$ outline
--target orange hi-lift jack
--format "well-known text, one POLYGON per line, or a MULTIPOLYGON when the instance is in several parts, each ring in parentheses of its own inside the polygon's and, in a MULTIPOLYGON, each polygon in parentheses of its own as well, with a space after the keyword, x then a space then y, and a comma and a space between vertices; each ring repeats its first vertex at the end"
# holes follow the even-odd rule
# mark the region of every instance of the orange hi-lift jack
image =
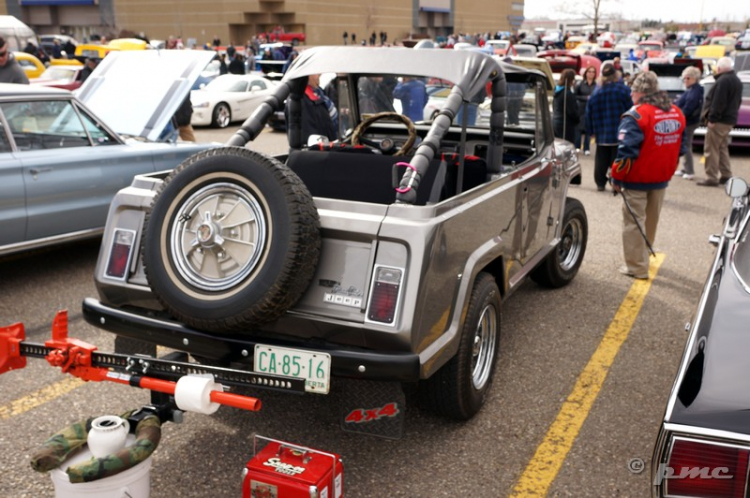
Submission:
MULTIPOLYGON (((25 330, 22 322, 0 328, 0 374, 10 371, 25 368, 27 357, 44 358, 51 366, 60 367, 62 371, 86 381, 108 381, 137 387, 173 396, 180 378, 189 375, 201 375, 212 374, 218 382, 224 385, 244 386, 304 393, 304 380, 300 379, 203 365, 181 361, 143 356, 99 352, 96 346, 68 336, 68 325, 67 310, 57 312, 52 324, 52 338, 43 344, 25 342, 25 330)), ((259 411, 262 403, 256 398, 215 390, 210 393, 210 402, 252 411, 259 411)))

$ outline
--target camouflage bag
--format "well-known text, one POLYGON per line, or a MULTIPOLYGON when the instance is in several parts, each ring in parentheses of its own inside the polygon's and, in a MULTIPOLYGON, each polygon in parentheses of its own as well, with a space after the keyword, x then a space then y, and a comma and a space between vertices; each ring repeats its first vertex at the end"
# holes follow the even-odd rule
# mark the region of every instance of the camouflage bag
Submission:
MULTIPOLYGON (((71 483, 91 482, 118 474, 133 467, 146 460, 156 448, 160 440, 161 434, 161 422, 157 416, 148 416, 138 423, 135 430, 136 440, 134 444, 115 453, 102 458, 92 458, 87 461, 68 467, 66 471, 71 483)), ((45 472, 60 466, 68 456, 80 449, 86 442, 88 431, 94 418, 90 418, 84 423, 77 423, 65 428, 48 439, 38 451, 32 456, 31 465, 34 470, 45 472)), ((136 411, 129 411, 120 417, 126 419, 136 411)))

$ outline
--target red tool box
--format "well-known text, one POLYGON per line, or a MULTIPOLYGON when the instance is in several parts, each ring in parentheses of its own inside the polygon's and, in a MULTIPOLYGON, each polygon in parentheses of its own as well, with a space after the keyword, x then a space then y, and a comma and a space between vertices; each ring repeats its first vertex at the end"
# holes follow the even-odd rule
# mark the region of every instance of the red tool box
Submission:
POLYGON ((320 451, 297 445, 260 436, 255 436, 255 455, 245 466, 243 484, 243 498, 339 498, 343 496, 343 465, 339 455, 320 451), (257 451, 259 443, 268 442, 261 450, 257 451))

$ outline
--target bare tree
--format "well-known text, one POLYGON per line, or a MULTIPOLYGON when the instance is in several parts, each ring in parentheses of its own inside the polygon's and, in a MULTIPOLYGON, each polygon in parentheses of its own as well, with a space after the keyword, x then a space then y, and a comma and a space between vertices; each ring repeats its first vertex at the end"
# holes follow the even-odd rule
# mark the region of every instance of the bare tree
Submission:
POLYGON ((591 20, 594 27, 594 38, 598 37, 599 31, 599 22, 603 14, 602 7, 604 3, 619 3, 619 0, 574 0, 566 2, 558 7, 558 11, 573 16, 582 16, 587 19, 591 20))

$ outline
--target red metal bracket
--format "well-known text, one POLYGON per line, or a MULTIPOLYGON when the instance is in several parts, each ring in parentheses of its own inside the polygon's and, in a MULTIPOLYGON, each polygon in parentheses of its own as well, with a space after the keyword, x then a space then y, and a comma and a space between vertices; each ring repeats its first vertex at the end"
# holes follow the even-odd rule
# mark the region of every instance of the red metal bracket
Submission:
POLYGON ((21 369, 26 366, 26 358, 20 354, 20 344, 25 338, 25 330, 22 323, 17 323, 6 327, 0 327, 0 374, 4 373, 11 370, 21 369))
POLYGON ((68 337, 68 314, 66 309, 57 312, 52 324, 52 339, 45 342, 45 346, 53 350, 45 357, 49 364, 61 368, 64 373, 68 373, 87 381, 101 381, 105 379, 108 370, 100 367, 92 367, 92 351, 98 350, 96 346, 77 339, 68 337))

